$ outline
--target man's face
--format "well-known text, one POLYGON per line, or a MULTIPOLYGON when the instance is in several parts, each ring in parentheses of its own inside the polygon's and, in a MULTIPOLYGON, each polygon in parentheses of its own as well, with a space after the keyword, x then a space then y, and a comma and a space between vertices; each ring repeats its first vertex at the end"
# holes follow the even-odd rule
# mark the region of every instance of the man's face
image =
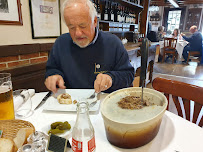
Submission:
POLYGON ((97 24, 97 20, 96 16, 94 21, 93 23, 89 14, 89 8, 83 4, 77 3, 76 3, 72 5, 67 7, 66 8, 64 11, 64 15, 65 21, 69 29, 69 32, 73 41, 80 47, 83 48, 87 46, 88 46, 89 42, 90 44, 94 38, 95 34, 95 28, 97 24))

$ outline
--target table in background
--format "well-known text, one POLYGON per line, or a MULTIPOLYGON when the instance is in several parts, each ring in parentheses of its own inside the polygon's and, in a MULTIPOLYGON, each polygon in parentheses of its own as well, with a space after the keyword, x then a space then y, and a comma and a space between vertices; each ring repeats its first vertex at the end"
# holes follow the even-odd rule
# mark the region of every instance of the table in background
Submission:
MULTIPOLYGON (((176 45, 176 49, 178 53, 179 57, 179 61, 182 57, 182 55, 184 47, 188 44, 188 42, 184 40, 178 40, 176 45)), ((163 54, 161 52, 164 50, 161 48, 164 48, 164 41, 159 41, 160 49, 160 53, 163 54)))
MULTIPOLYGON (((178 152, 199 152, 203 151, 202 143, 203 135, 203 129, 196 125, 170 112, 166 111, 163 117, 159 132, 155 138, 149 143, 141 147, 133 149, 125 149, 119 148, 114 146, 109 143, 106 137, 105 130, 101 113, 98 111, 90 114, 90 118, 93 125, 95 131, 96 147, 96 152, 178 152)), ((34 125, 36 130, 40 131, 45 126, 49 125, 55 121, 65 120, 69 121, 71 120, 75 121, 76 117, 76 112, 63 112, 43 111, 43 107, 46 106, 46 102, 43 106, 36 110, 32 116, 28 118, 24 119, 30 122, 34 125)), ((44 96, 45 96, 47 92, 41 93, 36 93, 32 100, 34 103, 33 107, 34 109, 44 96)), ((102 101, 107 94, 102 94, 100 98, 102 101)))

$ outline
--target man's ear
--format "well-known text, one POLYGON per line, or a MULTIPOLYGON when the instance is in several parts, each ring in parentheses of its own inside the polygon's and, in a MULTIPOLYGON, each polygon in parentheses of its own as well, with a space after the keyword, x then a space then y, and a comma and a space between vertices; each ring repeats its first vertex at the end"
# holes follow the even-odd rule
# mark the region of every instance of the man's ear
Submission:
POLYGON ((96 28, 97 24, 97 17, 95 15, 94 21, 94 25, 96 28))

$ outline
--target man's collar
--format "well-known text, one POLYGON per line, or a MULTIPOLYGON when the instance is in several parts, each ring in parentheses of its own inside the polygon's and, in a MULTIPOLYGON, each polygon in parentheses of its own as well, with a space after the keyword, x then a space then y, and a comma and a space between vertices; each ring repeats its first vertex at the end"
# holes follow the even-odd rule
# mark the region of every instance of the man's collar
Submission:
POLYGON ((88 46, 95 43, 98 37, 98 28, 96 26, 95 31, 95 36, 93 40, 88 46))

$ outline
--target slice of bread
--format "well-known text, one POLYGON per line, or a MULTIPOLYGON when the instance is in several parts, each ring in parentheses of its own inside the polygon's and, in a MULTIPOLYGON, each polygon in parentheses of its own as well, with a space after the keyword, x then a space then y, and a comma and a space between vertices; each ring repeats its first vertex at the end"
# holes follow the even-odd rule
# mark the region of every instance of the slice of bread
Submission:
POLYGON ((27 143, 27 139, 29 135, 33 133, 35 131, 31 128, 23 128, 19 129, 19 130, 16 135, 16 136, 13 140, 15 144, 15 146, 19 149, 22 145, 27 143))
POLYGON ((60 94, 57 98, 58 102, 61 104, 72 104, 72 100, 70 95, 67 93, 62 93, 64 94, 60 94))
POLYGON ((5 138, 0 138, 0 152, 15 152, 15 148, 13 140, 5 138))

